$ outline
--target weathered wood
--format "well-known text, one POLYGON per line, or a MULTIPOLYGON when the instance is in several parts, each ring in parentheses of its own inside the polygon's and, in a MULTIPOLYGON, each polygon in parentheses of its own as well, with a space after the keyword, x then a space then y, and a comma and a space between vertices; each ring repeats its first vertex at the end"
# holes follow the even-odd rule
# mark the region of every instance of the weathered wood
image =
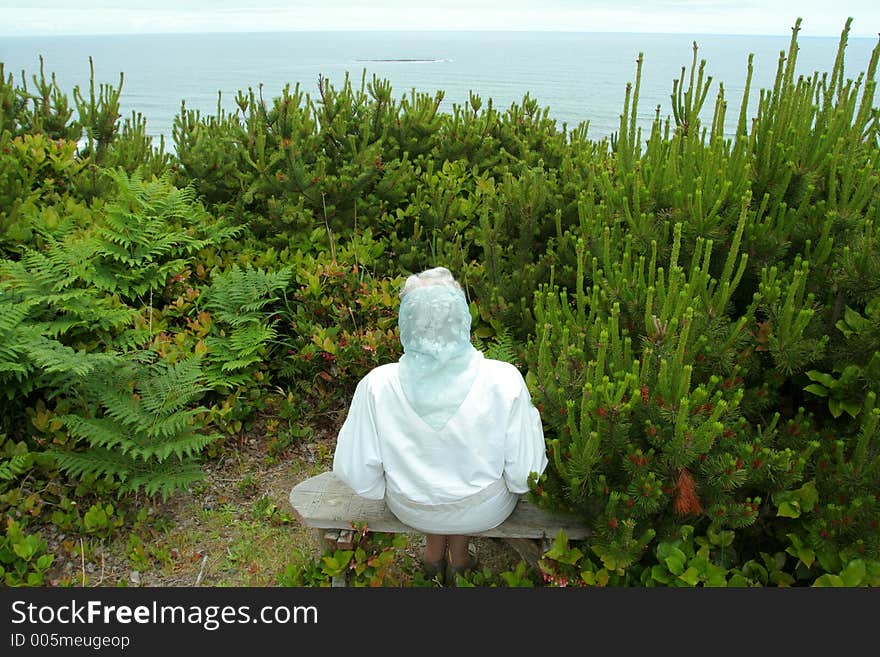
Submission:
MULTIPOLYGON (((331 472, 326 472, 301 482, 291 490, 289 501, 296 515, 306 526, 324 529, 351 529, 352 523, 365 524, 372 532, 409 533, 421 533, 399 521, 386 506, 384 500, 368 500, 357 495, 331 472)), ((499 526, 473 535, 482 537, 540 539, 555 537, 561 528, 567 537, 575 540, 585 538, 589 535, 589 528, 575 519, 540 509, 526 499, 522 497, 511 515, 499 526)))
POLYGON ((508 537, 503 539, 505 543, 514 549, 523 560, 533 567, 537 567, 539 561, 548 548, 546 541, 534 539, 508 537))
POLYGON ((340 530, 338 539, 337 540, 337 548, 344 550, 349 550, 353 548, 354 544, 354 532, 351 530, 340 530))
POLYGON ((339 529, 333 529, 326 531, 323 529, 319 528, 318 531, 323 544, 325 548, 336 549, 338 539, 339 539, 339 529))

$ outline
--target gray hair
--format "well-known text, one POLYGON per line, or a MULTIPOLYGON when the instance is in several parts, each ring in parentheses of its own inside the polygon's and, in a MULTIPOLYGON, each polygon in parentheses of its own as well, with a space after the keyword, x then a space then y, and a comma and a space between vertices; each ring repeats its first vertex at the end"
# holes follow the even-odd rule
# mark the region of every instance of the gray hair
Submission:
POLYGON ((429 269, 417 274, 410 275, 407 279, 398 296, 402 299, 408 293, 415 289, 432 286, 446 286, 461 291, 461 285, 456 281, 451 272, 446 268, 441 266, 429 269))

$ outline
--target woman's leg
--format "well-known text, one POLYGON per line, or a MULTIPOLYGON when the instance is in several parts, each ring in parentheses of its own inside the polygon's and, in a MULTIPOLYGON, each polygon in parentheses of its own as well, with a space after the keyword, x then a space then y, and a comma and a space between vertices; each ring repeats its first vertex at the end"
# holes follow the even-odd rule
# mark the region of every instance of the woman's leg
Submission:
POLYGON ((473 561, 468 552, 470 536, 461 535, 451 535, 446 537, 450 565, 454 568, 460 569, 468 567, 473 567, 473 561))
POLYGON ((426 540, 423 558, 425 562, 435 563, 445 559, 447 550, 447 536, 443 535, 426 534, 426 540))

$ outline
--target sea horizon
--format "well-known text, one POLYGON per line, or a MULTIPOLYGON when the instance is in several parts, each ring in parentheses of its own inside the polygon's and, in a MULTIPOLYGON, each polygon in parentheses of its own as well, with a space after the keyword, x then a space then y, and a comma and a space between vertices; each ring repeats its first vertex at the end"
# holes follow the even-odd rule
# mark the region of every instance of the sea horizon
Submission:
MULTIPOLYGON (((120 111, 123 120, 139 113, 146 119, 148 134, 171 145, 174 120, 183 104, 203 114, 215 114, 220 101, 222 109, 233 112, 236 93, 261 89, 266 100, 279 96, 287 83, 315 98, 319 76, 339 85, 347 73, 353 85, 374 75, 390 82, 395 99, 416 92, 445 95, 440 111, 450 111, 452 104, 464 105, 472 91, 501 112, 529 95, 561 126, 573 128, 588 121, 590 138, 601 139, 617 131, 627 83, 635 81, 637 55, 643 54, 638 123, 647 130, 660 107, 661 119, 671 114, 669 97, 683 65, 688 76, 696 41, 699 61, 706 59, 706 74, 713 79, 704 110, 709 118, 722 82, 727 103, 726 131, 733 131, 743 92, 749 53, 755 58, 749 105, 754 111, 760 89, 771 86, 781 52, 787 51, 792 35, 758 35, 556 30, 336 30, 305 30, 125 33, 45 35, 18 35, 0 40, 0 59, 6 75, 21 81, 21 70, 30 84, 39 70, 39 58, 42 54, 47 76, 53 73, 70 97, 74 86, 88 88, 89 56, 94 61, 96 82, 118 85, 120 72, 124 75, 120 111)), ((799 35, 798 71, 802 74, 831 71, 840 37, 799 35)), ((846 75, 853 78, 867 67, 876 38, 848 36, 846 75)))
MULTIPOLYGON (((175 31, 165 30, 161 31, 71 32, 0 33, 0 38, 111 36, 205 35, 254 34, 326 33, 492 33, 563 34, 661 36, 724 36, 758 38, 763 37, 790 37, 792 28, 785 32, 730 32, 686 31, 674 32, 611 30, 551 29, 493 29, 464 27, 456 29, 416 29, 388 27, 380 29, 357 29, 339 28, 315 29, 217 30, 175 31)), ((836 34, 814 35, 799 33, 798 39, 839 39, 843 25, 836 34)), ((847 37, 851 39, 878 39, 877 33, 855 33, 851 31, 847 37)))

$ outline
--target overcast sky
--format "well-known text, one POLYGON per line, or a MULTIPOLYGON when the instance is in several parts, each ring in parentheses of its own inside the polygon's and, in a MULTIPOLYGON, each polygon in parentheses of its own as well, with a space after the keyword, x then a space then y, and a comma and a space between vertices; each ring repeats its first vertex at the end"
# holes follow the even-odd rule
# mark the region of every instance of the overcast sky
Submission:
POLYGON ((801 36, 838 36, 848 16, 854 18, 851 35, 876 37, 880 29, 880 0, 801 0, 797 2, 768 0, 548 0, 527 2, 522 0, 381 0, 377 2, 358 2, 347 0, 147 0, 0 0, 0 35, 69 34, 321 30, 539 30, 622 32, 658 32, 708 34, 788 34, 796 17, 803 17, 801 36))

